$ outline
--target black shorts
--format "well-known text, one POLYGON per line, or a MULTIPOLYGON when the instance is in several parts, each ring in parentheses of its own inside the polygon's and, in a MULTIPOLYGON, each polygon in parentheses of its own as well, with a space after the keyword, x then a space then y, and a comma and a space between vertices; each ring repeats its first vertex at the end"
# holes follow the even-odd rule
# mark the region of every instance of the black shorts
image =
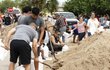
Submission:
POLYGON ((84 38, 85 34, 85 32, 81 33, 78 34, 79 41, 80 41, 84 38))
POLYGON ((31 48, 29 44, 23 40, 12 40, 10 44, 10 61, 14 63, 18 62, 17 61, 17 58, 20 57, 19 59, 21 64, 25 65, 26 64, 30 64, 31 58, 31 48))
MULTIPOLYGON (((52 43, 53 50, 56 51, 61 51, 63 46, 61 45, 53 45, 52 43)), ((50 43, 47 44, 47 45, 49 49, 49 51, 53 51, 52 50, 50 43)))

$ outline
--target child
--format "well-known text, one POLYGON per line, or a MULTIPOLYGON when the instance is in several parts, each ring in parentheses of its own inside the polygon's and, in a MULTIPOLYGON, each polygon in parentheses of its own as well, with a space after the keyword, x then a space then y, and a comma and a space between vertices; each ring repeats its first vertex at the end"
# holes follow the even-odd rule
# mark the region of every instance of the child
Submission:
POLYGON ((77 42, 75 41, 76 39, 77 34, 78 36, 78 29, 76 28, 77 24, 77 22, 74 22, 76 23, 72 26, 73 32, 73 36, 74 34, 73 39, 73 43, 77 42))

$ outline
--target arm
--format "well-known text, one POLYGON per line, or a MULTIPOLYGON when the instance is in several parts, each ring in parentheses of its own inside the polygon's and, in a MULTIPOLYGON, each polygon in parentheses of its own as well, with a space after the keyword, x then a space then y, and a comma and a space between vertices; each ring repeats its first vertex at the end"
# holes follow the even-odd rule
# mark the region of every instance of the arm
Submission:
POLYGON ((84 26, 86 30, 89 28, 85 22, 84 25, 84 26))
POLYGON ((90 20, 89 18, 87 25, 87 29, 91 28, 90 27, 90 20))
POLYGON ((73 31, 78 28, 78 27, 77 23, 75 27, 73 30, 73 31))
POLYGON ((8 33, 5 39, 5 48, 8 49, 9 49, 8 44, 9 44, 9 40, 10 40, 12 34, 13 36, 14 32, 15 34, 16 28, 12 28, 8 33))
POLYGON ((38 59, 37 48, 38 48, 37 45, 37 38, 34 38, 32 44, 32 48, 34 55, 34 65, 36 70, 38 69, 38 64, 39 60, 38 59))
POLYGON ((43 39, 45 29, 44 25, 44 21, 41 17, 40 20, 40 37, 38 43, 38 44, 42 44, 41 43, 43 39))
POLYGON ((35 59, 36 58, 38 57, 37 52, 37 40, 38 39, 34 38, 32 44, 32 48, 34 55, 35 59))
POLYGON ((55 45, 60 45, 60 44, 55 42, 55 40, 54 36, 51 36, 50 41, 51 39, 51 42, 55 45))
POLYGON ((65 44, 59 37, 59 41, 62 46, 66 45, 65 44))
POLYGON ((38 43, 39 44, 40 44, 43 38, 44 32, 44 27, 43 25, 40 29, 41 33, 40 31, 40 37, 38 43))

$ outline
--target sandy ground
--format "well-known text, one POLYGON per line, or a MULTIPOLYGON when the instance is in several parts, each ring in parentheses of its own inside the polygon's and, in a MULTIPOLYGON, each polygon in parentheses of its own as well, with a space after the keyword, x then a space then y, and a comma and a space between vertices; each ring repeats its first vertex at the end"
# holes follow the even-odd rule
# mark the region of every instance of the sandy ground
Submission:
MULTIPOLYGON (((51 61, 50 61, 45 62, 49 64, 49 65, 54 67, 59 69, 55 69, 57 70, 110 70, 110 45, 109 47, 110 39, 110 30, 107 30, 107 31, 101 34, 98 34, 90 37, 82 41, 80 45, 76 45, 71 43, 68 44, 72 44, 70 46, 71 49, 67 52, 61 54, 56 57, 60 60, 57 62, 52 62, 55 60, 51 61), (59 65, 58 62, 60 62, 63 61, 63 63, 60 63, 63 65, 59 65)), ((45 70, 52 70, 47 67, 45 67, 45 70)))
MULTIPOLYGON (((110 70, 110 45, 109 47, 110 41, 110 30, 107 31, 103 33, 92 36, 80 42, 82 43, 79 45, 71 43, 72 42, 72 38, 67 39, 71 42, 66 44, 69 46, 70 50, 66 52, 64 52, 55 56, 58 58, 58 62, 53 62, 54 60, 49 61, 45 61, 45 63, 49 64, 50 66, 55 68, 55 70, 110 70)), ((8 70, 9 58, 9 56, 7 56, 4 61, 0 61, 0 70, 8 70)), ((13 25, 6 27, 6 28, 3 33, 3 34, 0 38, 4 38, 6 36, 7 32, 8 31, 15 25, 13 25)), ((44 66, 45 69, 43 70, 53 70, 51 69, 46 66, 44 66)))

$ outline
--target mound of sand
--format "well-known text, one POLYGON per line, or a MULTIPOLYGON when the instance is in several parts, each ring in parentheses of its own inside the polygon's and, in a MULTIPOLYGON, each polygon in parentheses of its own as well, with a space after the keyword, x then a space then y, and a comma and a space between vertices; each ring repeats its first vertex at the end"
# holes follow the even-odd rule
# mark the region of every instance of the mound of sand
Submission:
MULTIPOLYGON (((99 35, 95 35, 90 37, 87 39, 82 41, 80 45, 77 45, 71 44, 71 50, 68 51, 68 52, 61 54, 57 56, 59 60, 63 60, 64 62, 63 61, 63 66, 59 67, 60 68, 56 70, 110 70, 110 44, 109 46, 110 42, 110 32, 107 31, 99 35)), ((51 60, 50 62, 46 62, 49 63, 50 65, 54 65, 54 64, 51 60)), ((45 70, 49 70, 50 69, 46 67, 45 70)))
POLYGON ((12 24, 7 26, 4 25, 2 29, 2 33, 0 37, 2 39, 4 39, 6 36, 9 30, 13 29, 12 28, 16 26, 16 24, 12 24))
MULTIPOLYGON (((68 45, 69 45, 71 49, 67 52, 65 52, 61 54, 57 55, 57 58, 60 60, 58 61, 62 61, 63 59, 63 63, 61 64, 64 64, 60 66, 59 69, 56 70, 110 70, 110 44, 109 46, 110 42, 110 32, 108 31, 105 32, 99 35, 98 34, 90 37, 82 41, 80 45, 75 44, 71 43, 68 43, 68 45)), ((3 33, 2 31, 3 35, 1 36, 0 37, 1 38, 5 38, 5 35, 6 37, 8 31, 15 26, 15 24, 11 24, 13 25, 5 26, 3 33)), ((45 62, 52 66, 56 64, 52 62, 54 61, 47 61, 45 62)), ((47 67, 45 67, 45 70, 51 70, 47 67)))

